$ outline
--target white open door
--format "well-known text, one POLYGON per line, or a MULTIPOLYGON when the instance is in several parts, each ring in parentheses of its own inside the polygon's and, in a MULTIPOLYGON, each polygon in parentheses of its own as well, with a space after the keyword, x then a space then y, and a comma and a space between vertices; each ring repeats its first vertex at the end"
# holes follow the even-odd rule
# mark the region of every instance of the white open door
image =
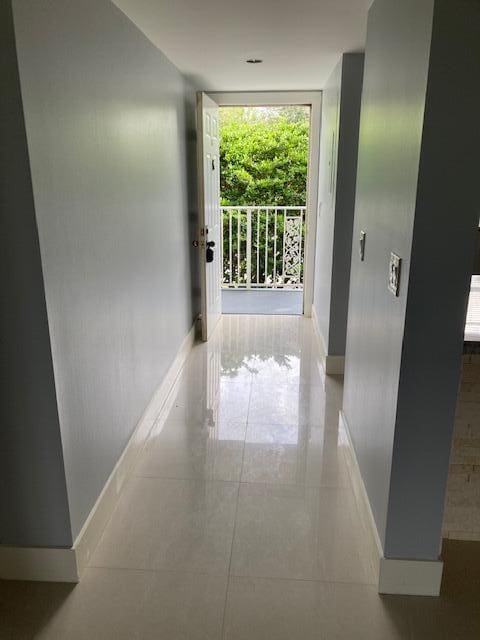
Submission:
POLYGON ((222 248, 220 206, 220 171, 219 148, 219 107, 208 95, 199 92, 197 97, 198 149, 199 205, 199 233, 198 244, 200 251, 200 265, 202 296, 202 340, 208 340, 221 317, 221 298, 222 248))

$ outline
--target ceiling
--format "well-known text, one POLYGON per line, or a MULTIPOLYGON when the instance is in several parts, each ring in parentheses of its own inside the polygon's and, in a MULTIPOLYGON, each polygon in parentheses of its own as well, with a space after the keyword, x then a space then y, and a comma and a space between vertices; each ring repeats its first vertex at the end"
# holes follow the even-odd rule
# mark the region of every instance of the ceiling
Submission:
POLYGON ((235 0, 113 0, 116 4, 165 55, 200 89, 216 91, 281 90, 302 90, 321 89, 342 53, 361 51, 365 43, 367 10, 372 0, 235 0), (252 57, 264 59, 262 64, 247 64, 245 60, 252 57))

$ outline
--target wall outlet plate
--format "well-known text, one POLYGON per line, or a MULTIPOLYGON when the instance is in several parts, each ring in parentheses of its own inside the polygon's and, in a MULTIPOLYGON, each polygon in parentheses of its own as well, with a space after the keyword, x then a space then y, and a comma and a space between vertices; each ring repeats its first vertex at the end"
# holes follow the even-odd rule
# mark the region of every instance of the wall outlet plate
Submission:
POLYGON ((400 280, 401 266, 402 259, 398 255, 391 251, 390 257, 389 270, 389 281, 388 288, 391 293, 398 297, 399 293, 400 280))
POLYGON ((364 262, 365 254, 366 233, 363 229, 360 233, 359 246, 359 250, 360 260, 364 262))

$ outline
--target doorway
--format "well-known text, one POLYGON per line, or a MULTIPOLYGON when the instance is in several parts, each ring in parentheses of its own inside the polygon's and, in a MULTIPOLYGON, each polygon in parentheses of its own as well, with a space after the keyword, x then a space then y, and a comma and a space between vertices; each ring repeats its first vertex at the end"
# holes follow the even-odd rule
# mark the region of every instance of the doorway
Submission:
POLYGON ((220 196, 222 279, 222 314, 310 315, 311 298, 309 287, 309 242, 316 216, 308 210, 311 202, 316 202, 316 178, 318 170, 318 127, 320 115, 319 94, 277 93, 264 94, 210 94, 219 106, 220 160, 220 196))
POLYGON ((220 140, 220 199, 222 223, 222 313, 233 313, 302 315, 303 311, 303 263, 305 240, 305 221, 310 112, 310 107, 304 105, 282 106, 228 106, 219 108, 220 140))
MULTIPOLYGON (((200 249, 202 288, 202 336, 206 341, 214 330, 222 313, 230 312, 267 314, 278 313, 311 315, 312 302, 318 187, 321 92, 266 92, 260 93, 203 93, 198 95, 199 185, 200 222, 198 239, 194 242, 200 249), (255 201, 249 201, 246 184, 238 191, 244 198, 241 203, 224 198, 221 204, 220 175, 220 109, 233 106, 258 120, 277 117, 286 125, 296 118, 304 118, 306 127, 308 163, 303 172, 303 197, 299 203, 294 194, 291 201, 285 200, 283 194, 276 192, 265 203, 257 192, 255 201), (236 295, 242 292, 244 299, 237 298, 236 309, 227 301, 222 305, 223 293, 236 295), (253 115, 257 106, 262 116, 253 115)), ((272 158, 259 160, 264 163, 267 159, 275 168, 279 153, 273 144, 272 158)), ((240 182, 238 173, 230 179, 240 182)), ((229 195, 236 197, 234 188, 229 195)), ((256 159, 252 158, 251 165, 255 165, 256 159)))

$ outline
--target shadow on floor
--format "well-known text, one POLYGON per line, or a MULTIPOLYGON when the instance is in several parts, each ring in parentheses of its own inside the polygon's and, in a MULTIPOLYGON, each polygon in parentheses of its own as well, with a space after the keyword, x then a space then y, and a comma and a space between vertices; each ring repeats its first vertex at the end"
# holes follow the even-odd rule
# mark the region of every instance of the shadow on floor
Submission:
MULTIPOLYGON (((480 593, 480 543, 445 541, 443 551, 445 568, 441 597, 380 596, 381 608, 378 631, 372 638, 386 640, 393 638, 411 640, 478 640, 480 636, 480 610, 478 604, 480 593), (380 624, 382 617, 389 620, 389 625, 380 624), (391 629, 387 638, 382 630, 391 629)), ((0 640, 31 640, 45 637, 43 632, 47 624, 62 607, 76 586, 72 584, 0 581, 0 640)), ((117 638, 119 621, 111 619, 111 628, 104 628, 100 635, 90 635, 91 631, 98 634, 99 628, 91 629, 91 603, 87 605, 77 611, 75 616, 80 626, 71 634, 68 625, 62 628, 61 635, 46 633, 46 637, 61 640, 69 638, 88 638, 92 637, 117 638)), ((138 638, 157 638, 156 632, 145 619, 138 620, 138 638)), ((335 637, 355 638, 351 634, 352 628, 344 627, 345 635, 335 637)), ((92 589, 93 585, 83 584, 84 591, 92 589)), ((140 615, 140 609, 135 605, 132 609, 140 615)), ((98 594, 90 594, 89 598, 99 598, 98 594)), ((353 596, 352 607, 358 606, 353 596)), ((115 593, 110 593, 109 598, 115 599, 115 593)), ((342 623, 340 619, 338 629, 342 630, 342 623)), ((317 636, 328 639, 332 636, 317 636)))
POLYGON ((480 638, 480 610, 479 606, 480 590, 480 543, 444 540, 442 552, 444 563, 444 572, 440 597, 386 596, 380 596, 386 613, 394 622, 401 621, 407 624, 413 635, 409 636, 415 640, 472 640, 480 638))
MULTIPOLYGON (((0 640, 30 640, 38 637, 42 630, 68 597, 76 585, 71 583, 22 582, 18 581, 8 581, 0 580, 0 640)), ((86 625, 89 620, 86 616, 86 625)))

